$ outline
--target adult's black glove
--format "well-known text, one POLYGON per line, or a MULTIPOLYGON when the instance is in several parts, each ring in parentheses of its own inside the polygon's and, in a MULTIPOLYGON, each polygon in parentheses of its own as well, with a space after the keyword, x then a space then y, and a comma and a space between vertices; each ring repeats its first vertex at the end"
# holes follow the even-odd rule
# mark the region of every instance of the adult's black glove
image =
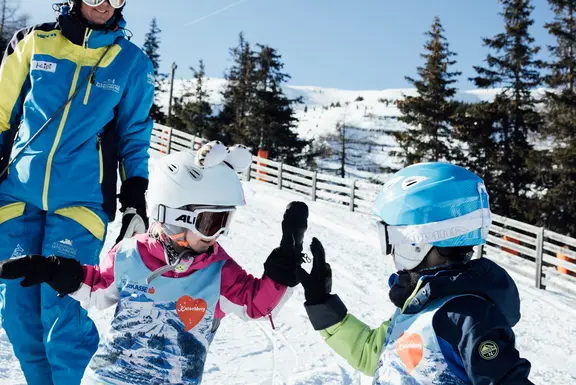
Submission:
POLYGON ((125 238, 130 238, 137 234, 146 232, 148 227, 148 219, 146 211, 146 204, 145 193, 148 188, 148 180, 141 177, 135 177, 127 179, 122 185, 120 194, 118 195, 121 205, 120 211, 123 213, 121 230, 116 240, 116 244, 125 238))
POLYGON ((14 259, 10 259, 0 262, 0 278, 5 279, 11 279, 24 278, 20 284, 23 287, 28 287, 44 283, 46 283, 50 286, 62 297, 78 290, 83 282, 84 276, 84 271, 82 266, 78 260, 69 258, 52 255, 47 258, 41 255, 32 254, 14 259))
POLYGON ((306 272, 301 266, 298 270, 298 277, 303 287, 306 301, 304 305, 311 323, 315 330, 322 330, 334 325, 343 320, 347 313, 347 308, 337 295, 330 294, 332 289, 332 273, 330 265, 326 262, 325 251, 322 244, 317 238, 313 238, 310 248, 313 256, 313 266, 310 273, 306 272))
POLYGON ((264 263, 265 274, 275 282, 286 286, 293 287, 299 284, 298 273, 298 269, 303 262, 302 245, 305 232, 307 228, 308 207, 304 202, 296 201, 292 201, 287 207, 285 211, 282 223, 282 238, 279 247, 275 248, 264 263))

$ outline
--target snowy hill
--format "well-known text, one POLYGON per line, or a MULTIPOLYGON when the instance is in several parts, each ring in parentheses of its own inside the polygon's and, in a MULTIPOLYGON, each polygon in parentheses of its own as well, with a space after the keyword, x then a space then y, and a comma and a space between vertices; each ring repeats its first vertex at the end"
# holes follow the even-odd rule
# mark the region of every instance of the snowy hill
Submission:
MULTIPOLYGON (((398 149, 397 144, 391 133, 405 129, 407 125, 395 119, 401 114, 395 104, 397 100, 416 93, 415 89, 351 90, 347 90, 309 86, 285 86, 284 91, 289 98, 302 98, 304 103, 296 106, 296 115, 299 121, 296 131, 301 138, 308 139, 313 138, 326 143, 336 152, 340 152, 340 144, 336 138, 329 138, 330 135, 337 135, 337 124, 346 124, 346 138, 351 142, 347 144, 346 157, 351 166, 346 168, 347 177, 386 179, 386 175, 381 175, 388 167, 395 168, 400 167, 399 160, 389 155, 389 152, 398 149)), ((456 96, 457 101, 478 102, 491 100, 500 90, 476 90, 460 91, 456 96)), ((221 92, 227 83, 224 79, 210 78, 206 82, 210 95, 210 102, 218 109, 221 104, 221 92)), ((337 174, 340 156, 335 154, 319 161, 319 166, 325 173, 337 174)), ((174 95, 181 96, 184 80, 175 80, 174 95)), ((161 102, 166 112, 169 98, 167 92, 161 96, 161 102)))
MULTIPOLYGON (((364 385, 371 384, 371 378, 361 375, 332 351, 310 325, 303 307, 304 295, 301 286, 297 288, 275 320, 276 330, 272 329, 269 320, 245 322, 233 316, 225 317, 216 335, 208 356, 204 376, 204 384, 248 385, 364 385)), ((375 228, 369 216, 337 208, 321 202, 306 201, 311 211, 305 243, 316 237, 323 241, 328 261, 332 267, 334 280, 333 289, 344 301, 350 312, 375 328, 389 318, 395 309, 389 301, 386 285, 387 278, 393 271, 393 262, 381 256, 375 228)), ((576 385, 576 346, 573 342, 576 338, 576 298, 561 292, 534 288, 533 280, 510 272, 520 290, 522 319, 515 329, 517 346, 523 356, 532 362, 531 380, 537 385, 576 385)), ((257 276, 263 273, 263 263, 270 252, 280 241, 280 223, 285 207, 290 201, 306 199, 253 180, 244 184, 248 205, 239 209, 233 223, 230 237, 221 239, 223 246, 247 271, 257 276)), ((0 385, 25 385, 24 380, 5 333, 0 328, 0 385)), ((90 311, 101 333, 106 333, 114 308, 102 312, 90 311)), ((110 248, 119 230, 120 220, 110 225, 104 252, 110 248)))

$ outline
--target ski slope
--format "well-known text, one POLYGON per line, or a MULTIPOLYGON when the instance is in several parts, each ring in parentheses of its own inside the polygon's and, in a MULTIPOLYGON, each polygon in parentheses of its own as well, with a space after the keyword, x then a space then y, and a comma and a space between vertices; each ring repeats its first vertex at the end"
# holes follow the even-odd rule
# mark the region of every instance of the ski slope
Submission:
MULTIPOLYGON (((259 182, 244 182, 247 205, 238 210, 229 238, 222 238, 223 247, 248 271, 258 277, 263 271, 263 263, 270 252, 279 243, 281 231, 280 222, 286 205, 293 200, 305 200, 310 208, 309 228, 306 237, 307 245, 314 235, 323 242, 333 273, 333 291, 339 294, 351 312, 373 327, 390 317, 395 307, 388 301, 386 283, 389 274, 393 272, 393 263, 381 257, 374 226, 368 215, 354 213, 319 202, 312 202, 293 194, 259 182)), ((303 385, 370 384, 372 379, 355 371, 346 362, 331 351, 309 324, 303 307, 304 295, 299 286, 275 320, 276 330, 272 330, 269 320, 245 322, 233 316, 226 317, 210 349, 203 384, 303 385)), ((515 328, 517 344, 522 356, 530 360, 533 366, 531 380, 536 384, 574 385, 576 379, 576 299, 558 292, 538 290, 532 287, 532 280, 512 274, 520 289, 522 320, 515 328)), ((21 385, 25 382, 4 331, 0 328, 0 384, 21 385)), ((113 313, 112 308, 103 312, 91 311, 91 315, 103 333, 113 313)), ((119 230, 120 220, 110 224, 105 250, 109 249, 119 230)))

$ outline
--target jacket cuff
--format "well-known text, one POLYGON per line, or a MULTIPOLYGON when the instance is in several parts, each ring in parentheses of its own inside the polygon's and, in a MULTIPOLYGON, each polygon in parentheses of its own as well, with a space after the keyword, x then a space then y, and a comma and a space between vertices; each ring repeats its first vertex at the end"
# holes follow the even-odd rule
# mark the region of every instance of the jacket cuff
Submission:
POLYGON ((305 303, 305 308, 311 323, 315 330, 324 330, 342 321, 347 314, 347 308, 337 295, 330 295, 324 303, 314 304, 309 304, 305 303))

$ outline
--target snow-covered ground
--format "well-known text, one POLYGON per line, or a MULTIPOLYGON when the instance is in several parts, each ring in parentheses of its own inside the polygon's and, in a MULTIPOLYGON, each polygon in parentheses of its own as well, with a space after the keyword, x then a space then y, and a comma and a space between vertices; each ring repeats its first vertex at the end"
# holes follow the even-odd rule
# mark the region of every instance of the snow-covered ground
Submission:
MULTIPOLYGON (((306 244, 315 236, 322 241, 333 270, 334 282, 333 289, 345 302, 350 312, 374 327, 390 317, 395 308, 388 300, 386 284, 388 275, 393 272, 393 263, 381 257, 374 226, 368 215, 353 213, 319 202, 312 202, 293 194, 253 180, 244 184, 248 204, 237 212, 230 237, 221 239, 225 249, 248 271, 256 275, 262 274, 264 260, 280 240, 280 222, 286 205, 293 200, 305 200, 310 208, 309 229, 306 235, 306 244)), ((233 316, 225 318, 211 347, 203 383, 234 385, 246 384, 291 385, 371 384, 371 379, 356 372, 346 362, 331 351, 309 324, 302 304, 304 300, 303 291, 299 286, 275 321, 276 329, 272 331, 269 320, 245 322, 233 316)), ((531 379, 535 384, 574 385, 576 379, 576 298, 559 292, 533 289, 533 280, 511 273, 519 286, 521 297, 522 320, 515 328, 518 349, 533 365, 531 379)), ((4 331, 0 328, 0 384, 21 385, 25 383, 4 331)), ((92 311, 91 315, 96 322, 100 331, 104 332, 113 312, 110 308, 103 312, 92 311)), ((110 225, 105 251, 110 247, 119 230, 120 220, 110 225)))

